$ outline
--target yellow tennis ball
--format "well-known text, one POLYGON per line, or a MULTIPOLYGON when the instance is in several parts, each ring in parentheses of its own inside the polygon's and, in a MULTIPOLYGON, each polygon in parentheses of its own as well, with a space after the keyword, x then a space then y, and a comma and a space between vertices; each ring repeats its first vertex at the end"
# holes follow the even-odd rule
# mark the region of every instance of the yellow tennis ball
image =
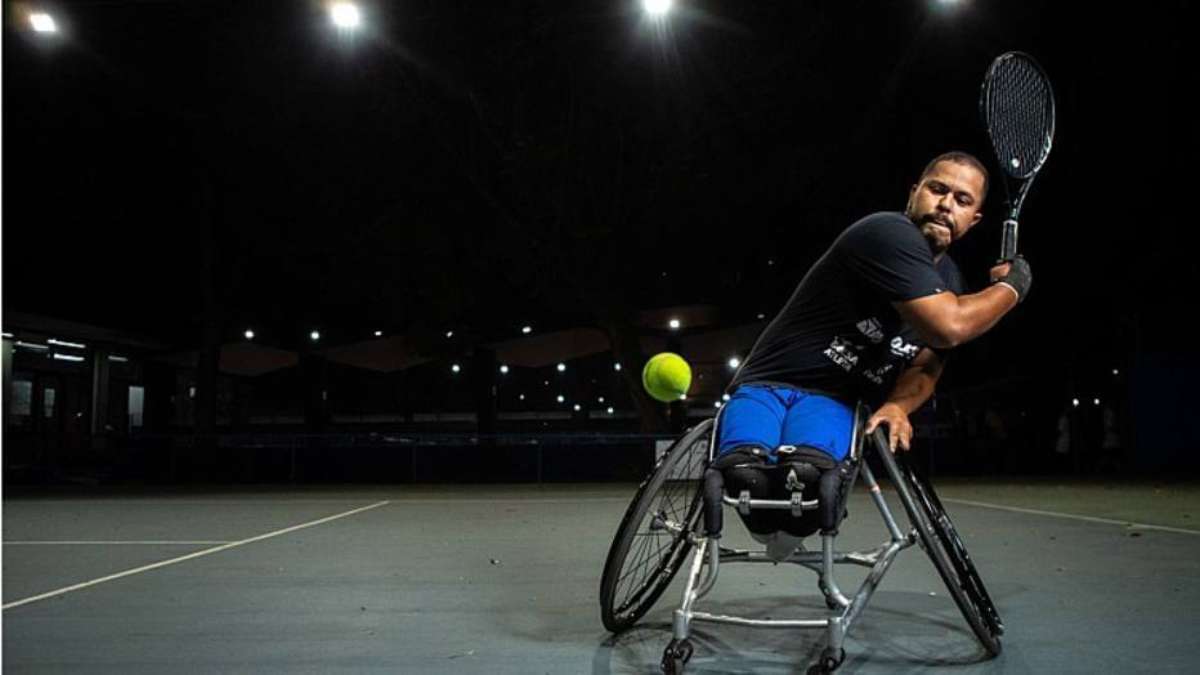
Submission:
POLYGON ((681 356, 667 351, 656 355, 647 361, 642 373, 642 380, 644 388, 651 397, 661 402, 671 402, 679 400, 686 394, 690 386, 692 374, 690 366, 681 356))

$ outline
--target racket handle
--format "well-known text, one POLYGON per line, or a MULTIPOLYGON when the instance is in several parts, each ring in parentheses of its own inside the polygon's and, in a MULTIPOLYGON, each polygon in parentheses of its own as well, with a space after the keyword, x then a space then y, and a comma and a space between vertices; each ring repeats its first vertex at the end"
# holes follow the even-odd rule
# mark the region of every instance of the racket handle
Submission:
POLYGON ((1015 258, 1017 251, 1018 227, 1018 221, 1014 219, 1008 219, 1003 222, 1001 253, 1000 262, 1007 262, 1015 258))

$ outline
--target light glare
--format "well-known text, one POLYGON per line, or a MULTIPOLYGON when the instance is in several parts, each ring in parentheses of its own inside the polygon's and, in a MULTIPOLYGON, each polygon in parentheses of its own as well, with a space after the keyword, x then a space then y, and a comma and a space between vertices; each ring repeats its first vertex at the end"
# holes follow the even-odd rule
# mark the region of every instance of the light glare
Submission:
POLYGON ((43 351, 48 351, 49 347, 45 345, 24 342, 22 341, 15 342, 15 346, 34 350, 43 351))
POLYGON ((646 12, 652 16, 657 17, 664 16, 671 8, 673 3, 672 0, 643 0, 643 6, 646 12))
POLYGON ((29 18, 32 28, 39 33, 57 33, 57 26, 52 16, 48 14, 39 12, 31 14, 29 18))
POLYGON ((333 22, 338 28, 345 29, 354 29, 360 26, 361 20, 361 14, 357 6, 349 2, 336 2, 330 6, 330 15, 333 22))

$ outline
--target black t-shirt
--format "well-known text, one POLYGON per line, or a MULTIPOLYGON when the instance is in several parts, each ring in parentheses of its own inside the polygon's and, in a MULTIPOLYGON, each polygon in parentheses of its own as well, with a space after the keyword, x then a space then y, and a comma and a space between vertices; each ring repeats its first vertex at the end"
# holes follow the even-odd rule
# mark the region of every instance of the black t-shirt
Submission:
POLYGON ((901 213, 883 212, 870 215, 846 229, 804 277, 782 310, 762 333, 730 385, 730 390, 743 383, 780 383, 820 393, 850 403, 861 399, 870 404, 881 403, 894 385, 896 378, 926 345, 912 328, 905 324, 891 304, 948 291, 963 295, 966 287, 956 264, 946 255, 935 264, 930 246, 913 222, 901 213))

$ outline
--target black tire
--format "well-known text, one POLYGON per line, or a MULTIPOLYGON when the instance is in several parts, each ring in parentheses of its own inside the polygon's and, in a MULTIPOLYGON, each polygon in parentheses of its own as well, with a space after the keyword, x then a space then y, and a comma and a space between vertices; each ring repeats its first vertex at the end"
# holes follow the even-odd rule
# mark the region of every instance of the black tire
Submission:
POLYGON ((713 422, 710 418, 693 428, 671 446, 658 462, 649 476, 640 486, 622 520, 607 556, 600 588, 601 617, 606 629, 616 634, 630 627, 648 611, 671 582, 692 546, 689 535, 696 525, 702 501, 702 477, 707 464, 713 422), (661 526, 664 519, 679 526, 675 532, 661 526))
POLYGON ((901 458, 896 457, 920 514, 909 514, 929 556, 970 627, 990 656, 1000 655, 1002 648, 1000 637, 1005 632, 999 615, 963 543, 930 483, 919 475, 901 458))

